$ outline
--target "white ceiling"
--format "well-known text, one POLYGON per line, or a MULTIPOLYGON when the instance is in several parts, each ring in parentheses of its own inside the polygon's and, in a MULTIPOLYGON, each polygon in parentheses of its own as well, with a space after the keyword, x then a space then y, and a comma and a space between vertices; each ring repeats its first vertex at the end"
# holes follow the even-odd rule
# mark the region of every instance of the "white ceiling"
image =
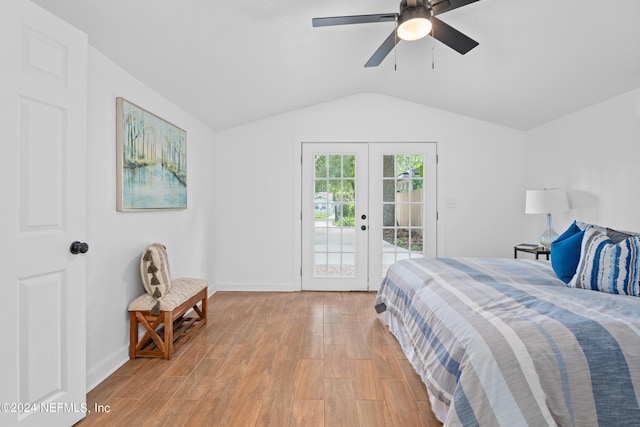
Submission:
POLYGON ((394 22, 312 28, 311 19, 316 17, 398 12, 398 0, 262 0, 242 1, 194 0, 32 0, 88 34, 89 43, 133 75, 216 130, 352 94, 369 92, 380 93, 519 129, 528 129, 627 91, 640 88, 640 0, 481 0, 438 17, 479 42, 479 46, 463 56, 429 37, 415 42, 401 42, 379 67, 366 69, 362 66, 394 28, 394 22))

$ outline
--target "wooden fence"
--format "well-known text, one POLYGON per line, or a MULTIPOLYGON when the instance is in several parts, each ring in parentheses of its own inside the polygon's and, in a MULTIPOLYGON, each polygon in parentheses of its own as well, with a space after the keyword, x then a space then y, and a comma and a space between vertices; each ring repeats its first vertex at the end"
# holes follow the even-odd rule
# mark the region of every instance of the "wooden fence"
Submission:
POLYGON ((395 213, 398 226, 405 227, 422 227, 423 207, 423 189, 417 189, 412 191, 396 193, 396 202, 395 213))

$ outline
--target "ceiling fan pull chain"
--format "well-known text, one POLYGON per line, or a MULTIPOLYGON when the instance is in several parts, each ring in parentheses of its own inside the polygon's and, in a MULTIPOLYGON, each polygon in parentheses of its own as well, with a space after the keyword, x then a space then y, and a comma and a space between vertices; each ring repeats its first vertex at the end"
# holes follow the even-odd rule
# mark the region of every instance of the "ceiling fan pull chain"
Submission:
POLYGON ((398 25, 397 20, 396 18, 396 31, 394 32, 395 36, 394 53, 394 71, 397 71, 397 46, 398 40, 397 29, 398 25))
POLYGON ((431 36, 432 52, 432 70, 435 70, 435 30, 436 29, 432 28, 431 36))

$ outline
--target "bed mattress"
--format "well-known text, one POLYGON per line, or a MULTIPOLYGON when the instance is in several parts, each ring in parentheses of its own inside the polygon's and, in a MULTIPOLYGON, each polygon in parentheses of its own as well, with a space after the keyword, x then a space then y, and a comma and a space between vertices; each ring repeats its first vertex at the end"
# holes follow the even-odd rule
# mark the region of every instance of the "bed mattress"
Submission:
POLYGON ((549 425, 572 426, 640 426, 640 298, 569 288, 557 278, 548 262, 517 259, 443 258, 430 259, 401 260, 390 268, 376 297, 376 309, 380 312, 387 311, 391 330, 398 338, 408 358, 426 385, 437 417, 448 426, 532 426, 549 425))

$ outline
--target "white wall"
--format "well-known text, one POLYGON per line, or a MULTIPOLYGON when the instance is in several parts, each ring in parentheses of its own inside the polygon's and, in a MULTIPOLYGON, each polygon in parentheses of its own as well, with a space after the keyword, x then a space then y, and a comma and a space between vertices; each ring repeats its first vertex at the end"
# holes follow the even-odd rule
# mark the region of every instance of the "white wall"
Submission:
POLYGON ((524 197, 523 170, 525 133, 378 94, 359 94, 306 108, 218 132, 214 160, 216 179, 213 189, 216 195, 215 212, 215 259, 214 280, 218 289, 283 290, 298 289, 299 253, 295 227, 299 227, 299 196, 294 193, 299 175, 299 158, 295 159, 296 145, 305 138, 353 141, 437 141, 440 156, 438 194, 442 235, 439 256, 512 256, 513 245, 521 238, 524 197), (444 199, 455 199, 457 208, 444 209, 444 199))
POLYGON ((138 265, 140 252, 150 243, 157 241, 165 244, 169 251, 172 276, 192 276, 206 278, 212 286, 213 229, 214 217, 212 206, 214 173, 212 165, 215 137, 214 132, 183 110, 163 98, 135 79, 96 50, 89 48, 88 134, 88 218, 87 241, 91 247, 87 255, 87 380, 89 390, 128 359, 129 329, 127 306, 130 301, 144 292, 139 277, 138 265), (182 128, 187 131, 188 181, 188 210, 156 212, 116 212, 116 171, 115 100, 119 95, 182 128))
MULTIPOLYGON (((575 219, 623 230, 640 231, 640 169, 638 165, 640 158, 640 90, 635 90, 595 105, 539 127, 528 132, 526 148, 527 164, 525 178, 527 188, 561 187, 567 189, 572 210, 566 213, 553 215, 556 232, 560 233, 575 219)), ((541 234, 545 227, 545 220, 538 216, 527 216, 524 224, 524 234, 533 238, 541 234)))

